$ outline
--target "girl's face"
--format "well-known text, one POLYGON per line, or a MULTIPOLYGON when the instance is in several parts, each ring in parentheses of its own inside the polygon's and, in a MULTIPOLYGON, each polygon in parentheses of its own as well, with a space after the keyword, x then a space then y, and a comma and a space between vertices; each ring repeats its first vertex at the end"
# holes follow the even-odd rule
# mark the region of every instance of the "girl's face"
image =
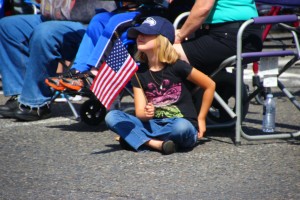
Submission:
POLYGON ((156 41, 155 43, 157 36, 158 35, 148 35, 142 34, 140 33, 137 38, 136 40, 137 44, 137 46, 138 50, 145 53, 151 51, 153 51, 156 47, 156 41))

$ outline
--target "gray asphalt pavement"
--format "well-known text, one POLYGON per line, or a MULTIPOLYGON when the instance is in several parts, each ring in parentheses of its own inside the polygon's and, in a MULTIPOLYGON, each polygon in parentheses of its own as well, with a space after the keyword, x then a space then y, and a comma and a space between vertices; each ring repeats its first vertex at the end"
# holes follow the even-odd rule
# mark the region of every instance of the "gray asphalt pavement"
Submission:
MULTIPOLYGON (((20 122, 13 119, 0 118, 0 200, 7 200, 69 200, 103 199, 118 200, 128 199, 137 200, 142 199, 199 200, 224 199, 237 200, 241 199, 252 200, 300 200, 300 138, 266 140, 260 141, 249 141, 242 138, 242 145, 235 146, 233 140, 234 130, 220 129, 211 129, 206 133, 207 140, 200 141, 194 149, 165 156, 153 151, 138 153, 121 149, 118 143, 115 139, 116 135, 107 129, 103 123, 98 126, 91 126, 75 120, 73 115, 66 103, 54 103, 53 108, 53 118, 34 122, 20 122)), ((300 131, 300 113, 279 90, 274 89, 277 106, 276 124, 278 132, 293 132, 300 131)), ((262 106, 257 104, 254 99, 250 103, 250 107, 243 125, 244 130, 253 134, 261 134, 262 106)), ((282 76, 281 80, 300 102, 300 65, 298 64, 282 76)), ((251 88, 251 69, 245 72, 245 79, 251 88)), ((86 99, 73 103, 78 111, 86 99)), ((7 99, 0 92, 0 104, 4 104, 7 99)))
MULTIPOLYGON (((300 142, 299 138, 291 139, 256 141, 248 141, 242 138, 242 146, 235 146, 231 137, 235 130, 208 130, 207 135, 208 141, 201 141, 193 150, 164 156, 157 152, 145 152, 139 153, 122 150, 115 139, 115 134, 107 130, 104 124, 94 127, 74 120, 71 111, 66 103, 54 103, 53 108, 53 118, 34 122, 18 122, 12 119, 0 118, 0 145, 1 149, 0 158, 0 199, 20 200, 29 199, 125 199, 265 199, 300 199, 300 142)), ((299 112, 281 93, 276 93, 277 111, 277 129, 291 132, 300 131, 299 121, 300 117, 299 112)), ((259 134, 261 121, 261 106, 256 104, 253 99, 244 124, 245 130, 259 134)), ((300 66, 296 65, 290 75, 295 77, 283 80, 299 99, 300 71, 300 66)), ((85 100, 74 102, 77 111, 85 100)), ((2 104, 8 99, 1 94, 0 103, 2 104)))

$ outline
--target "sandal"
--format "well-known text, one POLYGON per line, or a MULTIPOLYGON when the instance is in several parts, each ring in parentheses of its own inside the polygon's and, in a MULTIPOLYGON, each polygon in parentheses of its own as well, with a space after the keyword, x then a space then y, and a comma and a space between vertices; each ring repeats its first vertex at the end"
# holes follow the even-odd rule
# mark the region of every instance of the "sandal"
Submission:
POLYGON ((80 90, 84 87, 85 87, 89 88, 92 84, 94 76, 94 75, 89 72, 85 73, 77 74, 76 77, 68 78, 63 78, 59 80, 60 84, 66 88, 73 90, 79 91, 80 90))
POLYGON ((76 69, 70 69, 70 70, 64 73, 60 74, 56 77, 49 77, 45 79, 45 83, 52 88, 58 91, 62 91, 66 89, 66 87, 65 87, 61 84, 60 83, 60 79, 62 79, 64 77, 74 77, 72 76, 76 75, 76 69))
POLYGON ((45 83, 52 88, 58 91, 62 91, 66 89, 65 88, 64 86, 60 84, 60 78, 58 77, 50 77, 45 79, 45 83))

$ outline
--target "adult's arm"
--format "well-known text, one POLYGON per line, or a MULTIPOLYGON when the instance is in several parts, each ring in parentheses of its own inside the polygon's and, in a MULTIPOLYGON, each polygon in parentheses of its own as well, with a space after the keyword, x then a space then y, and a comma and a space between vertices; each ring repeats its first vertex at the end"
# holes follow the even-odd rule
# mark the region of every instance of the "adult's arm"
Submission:
POLYGON ((205 22, 205 20, 208 16, 215 3, 215 0, 196 0, 196 1, 192 8, 188 17, 185 22, 181 28, 181 29, 176 31, 175 43, 179 43, 182 41, 187 37, 198 29, 199 29, 201 25, 205 22))

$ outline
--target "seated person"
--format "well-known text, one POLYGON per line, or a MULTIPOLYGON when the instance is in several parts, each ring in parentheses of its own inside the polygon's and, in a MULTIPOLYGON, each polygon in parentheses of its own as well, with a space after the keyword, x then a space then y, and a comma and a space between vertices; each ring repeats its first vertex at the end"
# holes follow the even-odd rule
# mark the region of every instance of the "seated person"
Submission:
MULTIPOLYGON (((236 54, 236 49, 237 33, 239 28, 243 22, 251 18, 258 16, 255 1, 251 0, 227 1, 229 0, 196 0, 190 12, 190 14, 180 29, 176 31, 176 35, 174 47, 180 54, 182 59, 194 66, 201 71, 209 75, 226 59, 236 54), (194 38, 185 40, 194 33, 194 38)), ((262 48, 262 30, 260 26, 250 26, 243 34, 243 52, 260 51, 262 48)))
MULTIPOLYGON (((96 15, 92 20, 87 29, 85 36, 84 36, 73 64, 70 72, 65 73, 61 76, 55 77, 50 77, 45 80, 47 85, 48 85, 56 90, 62 91, 64 89, 79 90, 84 86, 90 87, 92 81, 87 77, 92 77, 96 76, 99 67, 104 59, 105 49, 108 45, 115 31, 119 33, 126 30, 128 27, 132 26, 132 22, 142 15, 149 15, 149 8, 145 7, 139 7, 139 5, 135 3, 125 2, 120 12, 101 13, 96 15), (125 11, 131 11, 129 12, 123 12, 125 11)), ((164 15, 169 15, 165 11, 163 14, 161 9, 153 9, 155 10, 150 10, 151 14, 164 15)), ((125 38, 120 39, 127 39, 127 36, 125 34, 125 38)))
POLYGON ((75 59, 70 71, 64 74, 62 78, 61 76, 55 77, 50 77, 45 80, 47 85, 55 89, 60 91, 66 88, 74 90, 79 90, 86 84, 88 84, 86 78, 88 76, 95 77, 98 71, 97 67, 101 64, 102 58, 106 48, 110 41, 116 29, 121 30, 130 27, 132 22, 134 18, 140 14, 140 11, 132 11, 130 12, 119 13, 117 12, 106 12, 100 13, 94 16, 90 23, 88 27, 81 43, 75 59))
MULTIPOLYGON (((21 95, 19 95, 18 100, 15 97, 8 101, 6 105, 0 107, 0 114, 6 117, 13 117, 21 120, 30 121, 48 118, 51 116, 50 101, 51 103, 52 92, 49 87, 44 82, 46 78, 54 76, 57 68, 57 61, 61 59, 60 55, 56 57, 56 53, 55 51, 51 58, 55 58, 51 64, 45 67, 46 63, 41 63, 33 65, 26 72, 24 84, 21 95), (45 73, 40 74, 40 70, 45 73), (37 76, 38 72, 40 76, 37 76)), ((87 34, 84 35, 82 45, 77 55, 73 68, 77 72, 82 72, 90 70, 93 67, 97 67, 99 64, 105 47, 114 31, 114 28, 119 26, 121 24, 131 23, 134 17, 141 13, 139 11, 125 12, 125 9, 120 11, 126 13, 119 13, 118 10, 114 12, 102 12, 98 14, 92 19, 88 29, 87 34)), ((74 52, 77 48, 71 50, 65 49, 68 45, 72 45, 72 42, 67 42, 67 44, 62 46, 63 50, 66 50, 66 53, 74 52)), ((51 84, 57 82, 56 80, 52 80, 50 84, 46 81, 48 85, 56 87, 51 84)), ((66 57, 66 59, 70 60, 71 56, 66 57)), ((54 42, 61 42, 59 39, 54 42)), ((55 50, 57 45, 53 45, 55 50)), ((57 44, 61 46, 61 43, 57 44)), ((73 79, 71 83, 74 83, 73 79)))
POLYGON ((178 58, 181 58, 172 45, 175 37, 175 32, 172 24, 164 18, 157 16, 149 17, 138 27, 129 28, 128 36, 132 38, 136 38, 137 47, 138 51, 135 58, 142 63, 138 71, 133 77, 131 82, 133 86, 135 111, 135 116, 129 114, 119 110, 112 110, 108 112, 105 118, 105 122, 109 128, 120 136, 120 145, 127 146, 121 143, 126 143, 132 148, 137 151, 151 149, 159 151, 166 155, 174 153, 177 147, 186 149, 194 147, 198 139, 202 138, 206 130, 206 116, 213 100, 215 88, 215 84, 209 77, 178 58), (195 107, 193 103, 191 89, 194 84, 203 89, 203 99, 200 110, 198 115, 195 107))
MULTIPOLYGON (((29 121, 48 118, 51 114, 51 110, 49 105, 52 96, 52 92, 44 82, 45 78, 55 75, 58 64, 58 60, 64 59, 69 60, 73 60, 77 52, 80 43, 85 32, 86 28, 81 22, 51 20, 42 15, 17 15, 5 17, 0 19, 0 73, 2 77, 3 92, 5 96, 12 96, 5 104, 0 106, 0 115, 7 117, 11 117, 29 121)), ((95 5, 100 5, 99 8, 103 8, 110 12, 116 8, 115 2, 111 1, 97 1, 98 3, 90 7, 93 16, 95 13, 95 5)), ((58 7, 57 14, 62 13, 64 7, 58 7)), ((46 1, 42 1, 41 8, 42 12, 44 6, 43 2, 50 2, 46 1)), ((72 20, 67 18, 64 20, 72 20)))

